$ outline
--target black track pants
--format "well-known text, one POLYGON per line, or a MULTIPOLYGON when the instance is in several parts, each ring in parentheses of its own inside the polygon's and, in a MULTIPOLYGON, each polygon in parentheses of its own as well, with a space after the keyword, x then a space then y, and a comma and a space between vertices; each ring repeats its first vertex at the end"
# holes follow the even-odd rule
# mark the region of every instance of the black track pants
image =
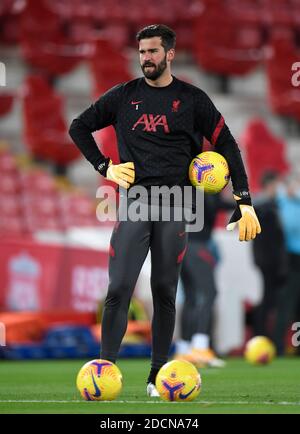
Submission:
POLYGON ((182 261, 185 252, 186 242, 185 223, 181 221, 122 221, 116 223, 111 239, 109 269, 109 285, 103 313, 102 324, 101 358, 115 361, 117 357, 121 343, 127 327, 128 310, 131 298, 142 266, 150 248, 151 252, 151 284, 154 310, 152 322, 152 367, 159 368, 167 362, 175 325, 175 302, 177 285, 182 261))

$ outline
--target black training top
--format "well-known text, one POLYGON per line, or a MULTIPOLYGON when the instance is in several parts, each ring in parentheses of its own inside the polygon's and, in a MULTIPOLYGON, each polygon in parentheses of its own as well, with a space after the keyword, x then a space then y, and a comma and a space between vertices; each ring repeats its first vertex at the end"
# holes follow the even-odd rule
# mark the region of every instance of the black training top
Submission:
POLYGON ((214 147, 215 151, 223 155, 228 161, 233 187, 237 191, 248 190, 247 178, 238 146, 225 123, 223 118, 205 92, 192 85, 173 77, 172 83, 165 87, 155 87, 148 85, 144 78, 135 79, 126 83, 120 84, 109 90, 77 118, 73 120, 69 131, 73 140, 83 154, 99 172, 105 174, 108 160, 99 150, 91 133, 113 124, 116 132, 121 163, 134 161, 135 171, 135 184, 146 186, 156 185, 161 186, 188 185, 188 170, 190 162, 201 150, 203 136, 207 138, 214 147))

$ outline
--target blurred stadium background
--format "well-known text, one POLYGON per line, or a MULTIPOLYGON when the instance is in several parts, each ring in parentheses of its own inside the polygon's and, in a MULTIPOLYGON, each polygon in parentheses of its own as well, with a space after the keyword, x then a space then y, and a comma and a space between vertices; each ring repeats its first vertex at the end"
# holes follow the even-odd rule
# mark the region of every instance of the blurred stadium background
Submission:
MULTIPOLYGON (((292 67, 300 58, 300 0, 130 0, 0 0, 0 177, 0 321, 6 328, 6 346, 0 347, 0 357, 8 358, 75 357, 91 358, 97 356, 99 347, 101 302, 107 290, 108 244, 112 226, 96 220, 96 190, 101 181, 100 177, 79 154, 67 134, 70 121, 106 90, 119 82, 141 75, 135 38, 136 31, 147 24, 164 23, 171 26, 177 33, 177 54, 173 67, 173 74, 200 87, 208 93, 224 116, 242 150, 247 167, 252 193, 259 193, 259 178, 266 169, 274 169, 283 175, 299 168, 300 81, 292 67)), ((236 234, 225 233, 224 226, 228 216, 220 215, 214 236, 219 244, 222 258, 216 272, 219 292, 213 329, 215 348, 221 354, 240 353, 251 331, 246 322, 247 314, 261 297, 261 277, 252 260, 251 246, 238 244, 236 234)), ((122 350, 122 356, 149 356, 151 297, 149 283, 149 261, 145 262, 131 308, 129 326, 122 350)), ((116 145, 113 131, 109 128, 97 133, 97 142, 102 144, 103 153, 111 155, 117 161, 116 145)), ((183 298, 179 290, 178 312, 183 298)))

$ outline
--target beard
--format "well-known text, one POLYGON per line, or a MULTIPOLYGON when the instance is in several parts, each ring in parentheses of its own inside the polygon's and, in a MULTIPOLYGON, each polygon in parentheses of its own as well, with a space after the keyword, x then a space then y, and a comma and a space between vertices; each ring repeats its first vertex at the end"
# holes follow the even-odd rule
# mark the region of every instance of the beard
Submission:
POLYGON ((153 80, 157 80, 163 73, 166 69, 167 68, 166 55, 165 57, 157 66, 154 64, 150 62, 145 62, 144 65, 141 66, 144 76, 148 79, 153 80), (151 70, 145 67, 150 66, 154 67, 151 70))

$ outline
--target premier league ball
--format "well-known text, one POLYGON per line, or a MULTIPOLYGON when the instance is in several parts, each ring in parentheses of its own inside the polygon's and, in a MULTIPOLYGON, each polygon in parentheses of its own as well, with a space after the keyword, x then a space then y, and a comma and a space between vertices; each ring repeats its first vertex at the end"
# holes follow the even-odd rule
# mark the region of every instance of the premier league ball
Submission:
POLYGON ((275 356, 276 352, 275 347, 271 340, 269 338, 262 336, 256 336, 251 339, 247 342, 244 354, 245 358, 249 363, 257 365, 264 365, 268 364, 272 361, 275 356))
POLYGON ((201 379, 200 374, 193 364, 187 361, 181 360, 174 360, 162 366, 156 377, 156 387, 162 399, 166 401, 192 401, 198 396, 201 390, 201 379))
POLYGON ((106 360, 96 359, 86 363, 79 371, 78 373, 76 382, 78 390, 83 398, 88 401, 110 401, 115 399, 120 394, 122 387, 122 375, 118 367, 114 364, 106 360))
POLYGON ((201 153, 194 158, 190 164, 189 169, 189 175, 190 181, 193 186, 197 188, 203 188, 205 193, 212 194, 218 193, 225 188, 229 181, 230 177, 229 168, 226 159, 220 154, 216 152, 212 151, 207 151, 201 153))

